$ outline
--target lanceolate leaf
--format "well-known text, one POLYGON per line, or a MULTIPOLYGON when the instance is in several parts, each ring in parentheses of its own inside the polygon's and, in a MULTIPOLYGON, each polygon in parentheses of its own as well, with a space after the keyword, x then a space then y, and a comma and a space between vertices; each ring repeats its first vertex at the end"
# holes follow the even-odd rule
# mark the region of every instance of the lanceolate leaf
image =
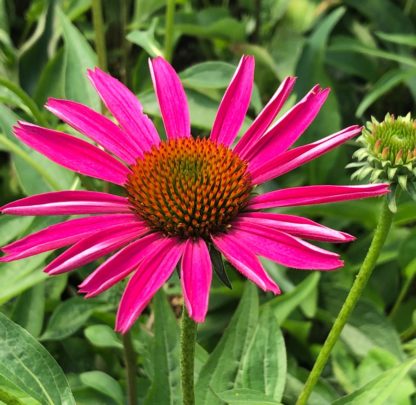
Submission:
POLYGON ((155 296, 154 301, 155 320, 154 329, 155 339, 154 337, 153 355, 154 376, 145 404, 148 405, 156 404, 179 405, 183 402, 181 400, 180 381, 179 356, 179 332, 176 320, 163 292, 161 291, 155 296))
POLYGON ((244 358, 243 362, 236 386, 239 388, 247 388, 261 393, 266 397, 274 399, 275 403, 281 401, 283 394, 286 378, 286 351, 283 336, 278 325, 277 319, 270 307, 266 306, 263 310, 256 328, 252 336, 250 345, 244 358))
MULTIPOLYGON (((416 363, 416 358, 412 358, 393 368, 383 373, 353 393, 337 400, 332 405, 365 405, 369 404, 376 405, 380 405, 388 403, 395 403, 389 401, 389 397, 393 394, 397 386, 416 363)), ((394 399, 390 397, 390 401, 394 401, 394 399)))
POLYGON ((87 79, 86 73, 88 68, 94 68, 97 64, 96 56, 83 35, 74 27, 66 16, 59 10, 58 15, 62 27, 65 46, 62 78, 65 94, 65 98, 81 102, 90 106, 98 110, 100 107, 99 99, 94 89, 87 79))
POLYGON ((88 319, 91 315, 96 306, 95 302, 86 300, 80 297, 74 297, 61 303, 54 311, 50 319, 46 330, 41 337, 42 340, 59 340, 69 336, 76 332, 88 319))
POLYGON ((226 391, 234 388, 238 373, 241 372, 244 357, 247 353, 258 320, 259 312, 257 293, 256 288, 251 283, 247 285, 242 298, 240 304, 222 338, 210 356, 207 362, 201 370, 196 387, 196 393, 197 403, 201 405, 215 405, 224 403, 213 393, 226 391))
POLYGON ((41 404, 52 405, 60 404, 65 405, 76 405, 64 374, 56 362, 43 346, 25 330, 11 321, 4 315, 0 313, 0 376, 14 385, 19 389, 40 402, 41 404))

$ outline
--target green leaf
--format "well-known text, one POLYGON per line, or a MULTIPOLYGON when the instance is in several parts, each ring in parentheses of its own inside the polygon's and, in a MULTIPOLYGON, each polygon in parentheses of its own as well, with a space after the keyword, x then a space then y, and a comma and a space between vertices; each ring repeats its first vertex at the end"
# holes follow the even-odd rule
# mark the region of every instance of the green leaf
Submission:
POLYGON ((74 27, 62 11, 57 12, 62 27, 65 46, 64 55, 64 64, 62 72, 62 81, 65 94, 65 98, 81 102, 95 109, 99 110, 100 106, 100 102, 97 94, 92 86, 89 82, 87 76, 87 69, 97 66, 97 59, 95 54, 83 35, 74 27))
POLYGON ((230 405, 279 405, 280 403, 272 398, 269 397, 263 393, 255 390, 244 388, 239 389, 235 389, 216 394, 221 400, 230 405))
POLYGON ((310 296, 317 287, 318 283, 320 279, 320 272, 314 272, 306 278, 291 291, 280 296, 274 298, 268 301, 264 306, 267 307, 271 307, 275 316, 277 317, 279 324, 282 324, 287 318, 297 307, 303 303, 306 298, 310 296))
POLYGON ((381 33, 380 31, 375 33, 378 37, 388 42, 395 43, 401 45, 407 45, 412 47, 416 47, 416 35, 406 34, 394 34, 382 32, 381 33))
POLYGON ((55 405, 55 404, 70 405, 75 404, 75 402, 63 372, 53 358, 40 343, 25 330, 11 321, 4 315, 0 313, 0 376, 16 386, 20 390, 37 400, 42 404, 55 405))
POLYGON ((21 235, 26 231, 33 221, 33 217, 9 216, 2 216, 0 219, 0 245, 3 246, 15 239, 21 235))
POLYGON ((179 347, 179 330, 173 313, 168 303, 164 293, 161 291, 156 294, 154 301, 154 313, 155 317, 154 330, 153 360, 154 372, 152 383, 144 404, 169 404, 173 405, 182 403, 180 384, 179 347))
POLYGON ((361 43, 355 39, 348 37, 337 37, 331 44, 329 48, 331 52, 344 51, 349 51, 354 52, 365 55, 383 59, 388 60, 394 61, 412 67, 416 67, 416 62, 413 58, 406 56, 372 47, 361 43))
POLYGON ((57 165, 42 155, 20 142, 12 133, 12 128, 16 123, 19 117, 6 107, 0 105, 0 126, 4 135, 0 134, 0 146, 12 154, 12 163, 15 169, 18 180, 24 192, 28 195, 40 193, 54 190, 67 189, 71 187, 75 177, 74 173, 57 165))
POLYGON ((24 328, 35 337, 38 337, 42 329, 45 305, 45 283, 40 283, 26 291, 17 298, 11 318, 15 322, 24 328))
POLYGON ((200 63, 182 71, 180 75, 182 83, 187 87, 204 89, 223 89, 227 87, 235 71, 235 66, 224 62, 203 62, 205 63, 200 63))
POLYGON ((412 358, 393 368, 383 373, 369 382, 358 390, 351 394, 343 397, 333 402, 333 405, 345 405, 349 404, 354 405, 365 405, 369 404, 376 405, 381 405, 385 403, 394 392, 397 386, 407 374, 412 367, 416 364, 416 358, 412 358))
POLYGON ((284 340, 275 315, 267 305, 263 310, 255 330, 251 338, 251 342, 244 357, 240 370, 240 374, 237 377, 236 387, 244 389, 250 389, 260 393, 265 397, 273 399, 275 403, 281 401, 283 394, 286 378, 286 353, 284 340))
POLYGON ((175 32, 182 34, 210 39, 216 38, 234 41, 243 41, 245 37, 245 28, 243 23, 229 16, 228 10, 222 8, 208 7, 197 13, 177 15, 177 20, 175 23, 175 32))
POLYGON ((73 297, 59 304, 57 308, 54 311, 50 319, 46 329, 42 336, 39 338, 42 340, 60 340, 73 334, 84 325, 89 318, 96 307, 95 303, 86 300, 80 297, 73 297))
POLYGON ((113 348, 122 349, 123 347, 118 335, 114 331, 112 328, 106 325, 92 325, 87 327, 84 331, 85 336, 90 342, 92 344, 97 347, 104 348, 113 348))
POLYGON ((416 73, 416 69, 405 70, 401 69, 395 69, 388 72, 384 75, 376 82, 371 90, 365 96, 357 108, 355 115, 360 118, 366 110, 376 101, 385 94, 404 81, 408 78, 413 77, 416 73))
MULTIPOLYGON (((402 360, 404 356, 398 333, 386 316, 377 309, 374 304, 367 300, 360 300, 344 328, 341 335, 342 340, 346 343, 352 352, 361 357, 366 356, 369 351, 376 347, 382 347, 394 355, 397 359, 402 360)), ((336 316, 347 294, 346 290, 331 285, 327 285, 324 289, 323 297, 325 306, 332 315, 336 316)))
POLYGON ((54 57, 50 59, 45 67, 42 71, 39 79, 37 83, 33 98, 38 105, 43 105, 49 97, 58 98, 65 98, 64 82, 62 79, 65 61, 64 56, 64 49, 62 49, 56 53, 54 57))
POLYGON ((40 402, 29 396, 23 391, 18 389, 15 385, 10 383, 10 381, 6 381, 1 375, 0 378, 0 404, 15 405, 41 405, 40 402))
POLYGON ((99 371, 91 371, 80 374, 80 379, 83 384, 113 399, 117 404, 122 405, 126 402, 124 402, 123 392, 119 382, 107 374, 103 372, 99 371))
POLYGON ((40 255, 15 262, 5 263, 0 264, 0 283, 1 287, 0 292, 0 304, 2 304, 26 290, 43 281, 48 277, 42 270, 45 259, 49 254, 40 254, 40 255))
POLYGON ((42 71, 49 58, 48 52, 50 43, 52 39, 55 8, 52 0, 48 0, 44 2, 44 8, 37 22, 36 28, 31 36, 21 47, 19 51, 19 81, 23 88, 30 94, 32 94, 42 71))
POLYGON ((131 42, 138 45, 142 48, 152 57, 163 56, 163 52, 161 44, 155 39, 154 35, 155 25, 153 24, 148 30, 144 31, 140 30, 134 31, 129 33, 126 38, 131 42))
MULTIPOLYGON (((340 7, 334 10, 319 23, 307 40, 304 46, 302 54, 297 65, 296 74, 299 78, 296 87, 298 94, 304 95, 314 85, 318 83, 322 86, 327 86, 332 87, 331 79, 326 72, 325 67, 325 56, 327 49, 327 45, 331 32, 346 12, 345 7, 340 7)), ((338 131, 341 125, 341 118, 337 99, 334 94, 330 94, 321 111, 314 121, 306 135, 303 138, 303 143, 315 141, 317 133, 329 133, 338 131)), ((320 183, 325 182, 327 177, 336 161, 339 151, 337 150, 319 159, 319 163, 313 162, 310 165, 309 175, 311 183, 320 183)))
POLYGON ((213 392, 221 392, 230 390, 235 386, 238 374, 242 372, 243 362, 245 356, 251 344, 251 340, 257 324, 259 311, 257 293, 256 287, 250 283, 248 283, 245 290, 237 310, 219 342, 201 371, 196 386, 196 400, 199 405, 214 405, 223 403, 213 392))

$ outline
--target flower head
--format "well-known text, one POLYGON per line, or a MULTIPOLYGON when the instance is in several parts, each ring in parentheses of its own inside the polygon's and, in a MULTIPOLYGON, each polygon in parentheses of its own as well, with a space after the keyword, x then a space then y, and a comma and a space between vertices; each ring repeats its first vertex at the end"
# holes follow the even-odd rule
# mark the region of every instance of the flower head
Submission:
POLYGON ((416 122, 411 118, 410 113, 403 117, 399 116, 397 118, 390 114, 386 114, 384 121, 380 123, 373 117, 367 124, 361 135, 357 140, 361 147, 353 155, 358 161, 347 166, 358 169, 353 173, 352 178, 356 178, 362 180, 368 177, 371 182, 387 182, 391 184, 392 188, 392 192, 389 196, 389 206, 392 211, 396 211, 396 192, 397 186, 409 192, 412 197, 416 200, 416 122))
POLYGON ((321 140, 295 148, 291 147, 312 122, 326 99, 329 91, 316 86, 297 104, 273 123, 294 85, 295 78, 289 77, 283 81, 273 97, 237 143, 233 145, 248 110, 253 83, 254 59, 244 55, 220 104, 210 136, 206 138, 192 137, 188 106, 184 90, 174 69, 162 57, 151 60, 150 69, 168 140, 162 142, 153 124, 145 114, 137 98, 120 82, 98 69, 89 72, 89 78, 117 123, 81 104, 66 100, 49 99, 46 108, 101 147, 64 133, 23 122, 17 125, 14 132, 20 140, 57 163, 76 172, 123 186, 124 196, 92 191, 58 191, 27 197, 3 206, 1 212, 12 215, 78 215, 82 216, 56 224, 3 247, 5 254, 0 260, 8 262, 63 247, 71 246, 46 266, 45 271, 52 275, 70 271, 111 253, 114 253, 83 281, 79 289, 89 298, 103 292, 121 280, 131 275, 120 304, 116 324, 117 331, 126 332, 141 313, 157 290, 167 281, 179 263, 184 298, 190 316, 199 323, 205 319, 212 276, 212 261, 218 261, 218 251, 241 273, 264 290, 278 294, 280 290, 261 265, 258 256, 263 256, 289 267, 304 269, 329 270, 341 267, 343 263, 337 254, 315 246, 303 239, 334 242, 347 242, 353 240, 352 236, 298 216, 264 212, 268 208, 324 203, 376 196, 388 193, 387 185, 353 186, 311 186, 282 189, 255 196, 251 192, 258 185, 290 171, 330 150, 360 133, 360 127, 352 126, 321 140))

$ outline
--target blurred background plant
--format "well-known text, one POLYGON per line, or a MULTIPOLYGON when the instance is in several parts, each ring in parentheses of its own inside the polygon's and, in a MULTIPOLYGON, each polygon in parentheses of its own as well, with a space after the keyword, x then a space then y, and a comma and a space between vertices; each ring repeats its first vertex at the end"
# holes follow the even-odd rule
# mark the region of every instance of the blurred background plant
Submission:
MULTIPOLYGON (((387 111, 398 116, 415 112, 416 88, 416 3, 412 0, 291 0, 102 0, 105 40, 105 62, 100 54, 100 63, 137 93, 146 111, 163 130, 148 70, 148 57, 166 55, 180 73, 189 99, 193 133, 208 134, 219 102, 242 52, 256 56, 256 82, 249 114, 254 118, 285 76, 298 75, 295 92, 284 108, 288 108, 316 83, 333 88, 330 97, 301 143, 313 141, 354 123, 365 123, 372 116, 382 121, 387 111)), ((281 286, 284 294, 277 298, 257 292, 231 271, 232 291, 214 280, 207 322, 200 326, 196 360, 197 404, 235 403, 245 397, 246 403, 294 403, 316 355, 349 288, 370 241, 377 217, 379 200, 286 209, 286 213, 301 214, 356 235, 359 239, 348 246, 331 247, 341 252, 346 263, 345 269, 329 274, 293 271, 264 260, 269 272, 281 286)), ((121 338, 112 331, 119 290, 114 288, 101 297, 86 301, 76 295, 76 286, 93 267, 88 266, 70 275, 47 279, 41 268, 53 255, 47 254, 0 266, 0 400, 28 404, 74 403, 70 389, 79 404, 124 404, 125 380, 121 338), (24 364, 12 357, 15 352, 24 353, 24 364), (39 340, 48 351, 42 351, 39 340)), ((11 126, 20 119, 70 130, 42 108, 48 96, 77 100, 99 110, 101 105, 86 77, 86 69, 98 64, 92 9, 95 0, 0 0, 0 171, 1 203, 36 193, 62 189, 99 189, 102 184, 66 171, 18 142, 11 133, 11 126)), ((323 375, 310 400, 309 404, 413 404, 415 391, 413 357, 416 353, 416 307, 414 279, 416 272, 416 205, 404 193, 399 203, 394 226, 365 295, 349 321, 323 375)), ((172 280, 131 332, 138 359, 137 381, 140 404, 180 404, 177 316, 181 301, 178 279, 172 280)), ((353 142, 271 183, 270 188, 308 184, 347 183, 352 172, 344 169, 356 147, 353 142)), ((57 218, 0 217, 0 245, 53 223, 57 218)))

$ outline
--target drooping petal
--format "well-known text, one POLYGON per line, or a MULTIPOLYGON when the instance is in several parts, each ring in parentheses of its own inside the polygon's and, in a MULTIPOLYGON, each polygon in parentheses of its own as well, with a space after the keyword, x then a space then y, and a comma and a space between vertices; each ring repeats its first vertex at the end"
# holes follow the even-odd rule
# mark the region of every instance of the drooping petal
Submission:
POLYGON ((236 137, 244 121, 250 102, 254 78, 254 65, 255 67, 254 57, 250 56, 243 56, 227 89, 220 104, 217 114, 214 121, 210 137, 211 140, 229 147, 236 137))
POLYGON ((7 204, 0 208, 0 212, 9 215, 20 215, 24 216, 45 215, 75 215, 105 213, 129 213, 131 210, 127 198, 102 192, 84 191, 58 191, 56 192, 49 192, 23 198, 7 204))
POLYGON ((167 281, 181 257, 183 252, 184 244, 173 238, 169 238, 158 245, 157 249, 155 250, 141 262, 137 270, 129 282, 122 297, 117 314, 116 325, 116 331, 124 333, 130 328, 149 302, 158 289, 167 281))
POLYGON ((209 294, 212 278, 212 266, 208 248, 205 241, 201 239, 194 240, 188 239, 185 244, 184 252, 181 265, 181 280, 184 298, 189 315, 195 322, 204 322, 208 308, 209 294))
POLYGON ((101 230, 78 242, 56 258, 43 270, 50 275, 55 275, 70 271, 82 266, 108 254, 126 245, 133 240, 138 238, 149 230, 145 224, 136 221, 129 224, 123 224, 107 230, 101 230))
POLYGON ((235 231, 220 235, 212 236, 212 240, 216 247, 232 265, 246 277, 265 291, 271 291, 277 294, 281 292, 277 285, 266 272, 260 262, 251 249, 248 249, 244 239, 239 239, 235 231))
POLYGON ((112 153, 129 164, 133 164, 138 157, 142 156, 142 152, 118 126, 110 120, 104 116, 84 105, 73 101, 56 99, 50 98, 45 106, 50 111, 78 131, 93 140, 112 153))
POLYGON ((65 273, 75 269, 93 261, 124 246, 149 231, 147 226, 133 221, 131 224, 126 224, 118 225, 112 228, 97 232, 83 239, 68 249, 45 267, 44 272, 50 275, 65 273))
POLYGON ((160 234, 156 233, 152 233, 138 240, 133 242, 118 252, 102 264, 79 285, 80 292, 87 293, 87 297, 92 297, 102 292, 124 278, 133 271, 146 256, 159 246, 164 246, 167 239, 160 234))
POLYGON ((329 93, 330 89, 322 89, 316 85, 305 97, 276 122, 256 144, 240 156, 249 161, 253 169, 259 165, 272 159, 277 155, 285 151, 297 141, 297 140, 310 125, 317 115, 325 101, 329 93))
POLYGON ((129 170, 127 167, 107 153, 88 143, 80 139, 55 130, 43 128, 33 124, 23 122, 19 122, 14 128, 15 135, 23 142, 32 148, 41 153, 56 163, 78 173, 121 185, 125 183, 129 170))
POLYGON ((175 139, 185 137, 190 137, 190 119, 188 103, 184 89, 177 74, 171 65, 161 57, 157 57, 149 60, 149 64, 152 80, 162 116, 166 134, 169 139, 175 139))
POLYGON ((121 127, 130 138, 130 142, 136 145, 135 150, 146 151, 151 149, 152 145, 158 145, 160 141, 157 131, 151 120, 143 112, 143 108, 137 98, 124 84, 98 68, 88 71, 88 76, 107 108, 117 120, 121 127))
POLYGON ((321 140, 286 151, 261 165, 257 165, 257 169, 252 169, 249 164, 249 171, 250 171, 253 184, 260 184, 267 181, 284 174, 322 155, 340 145, 350 139, 360 134, 362 127, 356 125, 344 129, 321 140))
POLYGON ((249 204, 249 209, 262 209, 276 207, 304 205, 308 205, 350 200, 374 197, 383 195, 389 193, 389 188, 388 184, 375 184, 373 185, 345 186, 329 185, 309 186, 290 188, 278 190, 254 197, 249 204))
POLYGON ((283 81, 273 96, 248 129, 238 142, 233 150, 241 156, 245 153, 245 151, 253 147, 256 142, 262 137, 281 109, 291 92, 295 83, 296 79, 295 77, 286 77, 283 81))
POLYGON ((237 223, 235 226, 235 236, 244 242, 245 246, 258 254, 285 266, 300 269, 331 270, 342 267, 343 263, 336 254, 317 247, 300 239, 267 226, 251 223, 237 223))
POLYGON ((64 247, 77 242, 81 239, 89 236, 98 230, 107 232, 114 227, 117 227, 123 224, 130 226, 139 226, 143 223, 137 220, 133 214, 121 214, 117 215, 105 215, 74 219, 52 225, 48 227, 9 244, 1 248, 7 255, 0 259, 2 261, 7 261, 16 260, 35 255, 44 252, 64 247))
POLYGON ((267 226, 295 236, 315 240, 334 243, 339 242, 349 242, 355 240, 353 236, 322 225, 306 218, 292 215, 261 212, 247 212, 239 215, 238 220, 239 223, 253 223, 267 226))

